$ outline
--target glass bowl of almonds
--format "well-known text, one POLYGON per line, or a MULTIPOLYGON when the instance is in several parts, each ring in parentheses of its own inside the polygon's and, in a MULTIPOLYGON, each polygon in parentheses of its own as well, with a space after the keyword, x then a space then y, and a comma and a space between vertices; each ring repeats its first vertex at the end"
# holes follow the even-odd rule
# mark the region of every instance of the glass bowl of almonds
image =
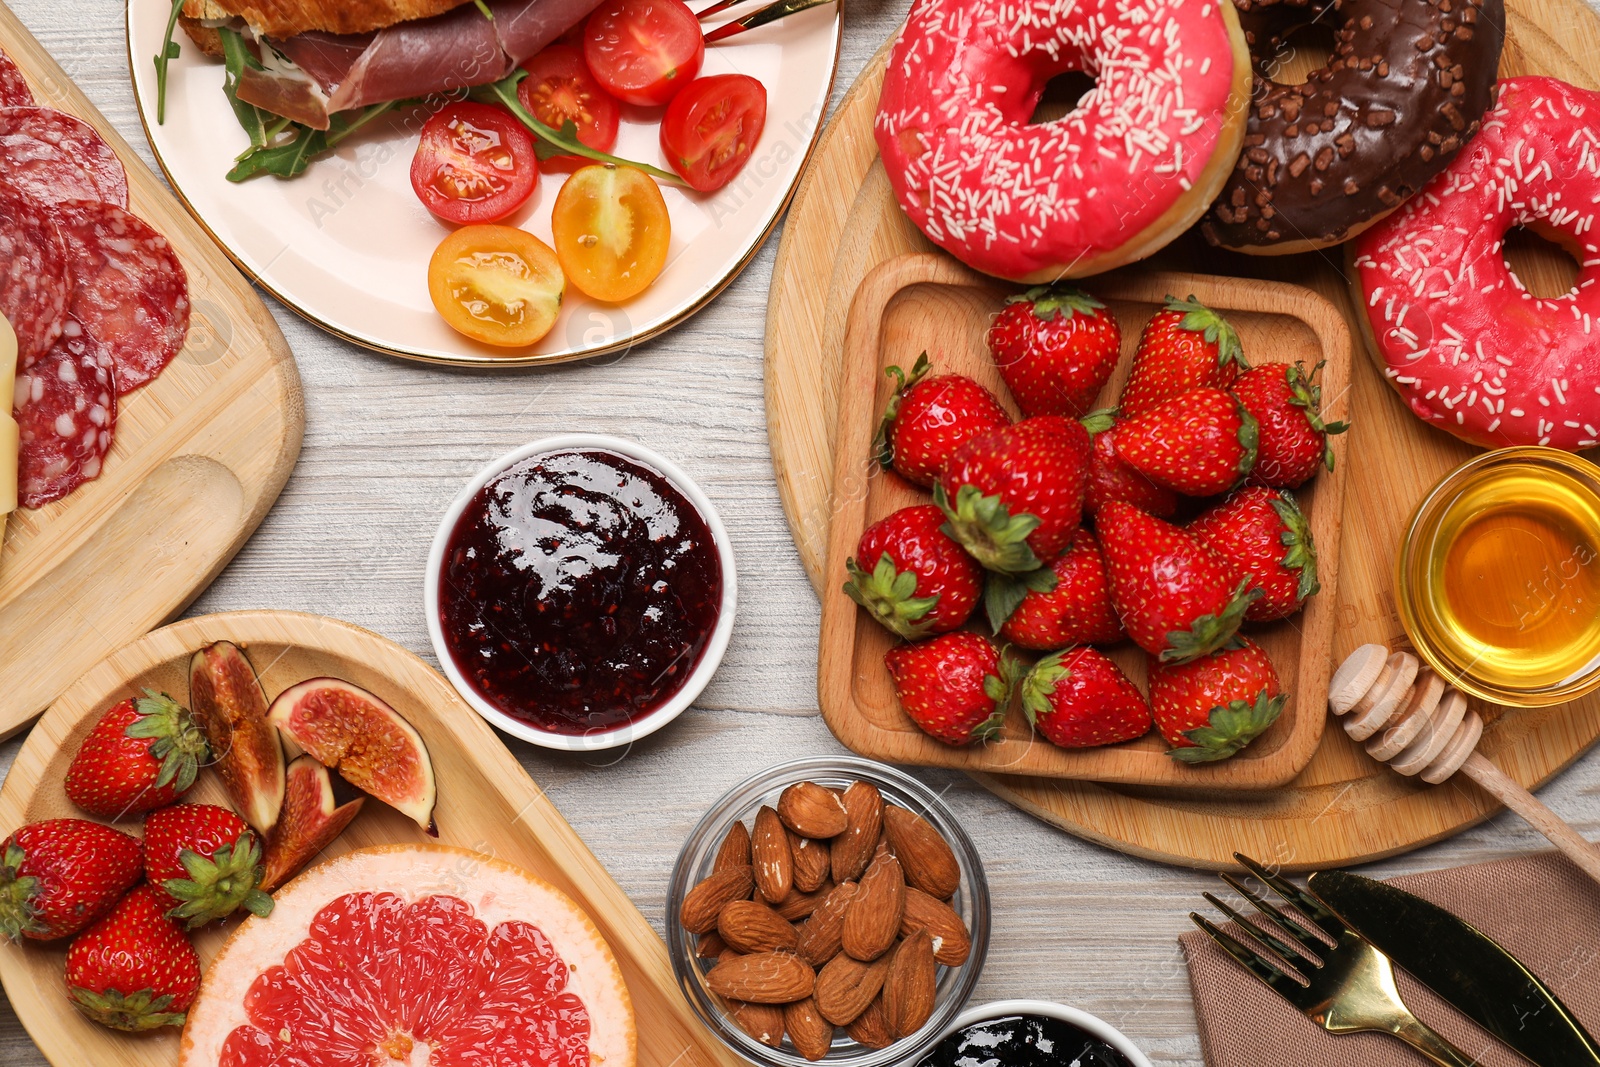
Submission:
POLYGON ((673 870, 668 898, 667 943, 676 978, 697 1015, 736 1053, 757 1064, 798 1067, 817 1062, 864 1067, 913 1064, 935 1044, 965 1006, 979 977, 988 947, 990 906, 987 883, 977 849, 943 801, 928 786, 886 765, 849 757, 814 757, 780 764, 748 779, 718 800, 692 831, 673 870))

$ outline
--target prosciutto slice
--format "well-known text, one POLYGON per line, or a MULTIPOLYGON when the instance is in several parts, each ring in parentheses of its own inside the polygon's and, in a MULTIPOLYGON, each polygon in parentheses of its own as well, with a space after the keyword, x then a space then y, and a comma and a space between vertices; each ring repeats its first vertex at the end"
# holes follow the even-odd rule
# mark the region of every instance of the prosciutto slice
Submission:
POLYGON ((260 44, 293 64, 279 64, 264 54, 265 70, 245 70, 237 92, 240 99, 318 129, 327 129, 332 114, 394 100, 425 97, 498 81, 589 14, 599 0, 489 0, 492 21, 472 2, 432 18, 401 23, 372 34, 340 35, 313 32, 282 40, 268 39, 260 44))

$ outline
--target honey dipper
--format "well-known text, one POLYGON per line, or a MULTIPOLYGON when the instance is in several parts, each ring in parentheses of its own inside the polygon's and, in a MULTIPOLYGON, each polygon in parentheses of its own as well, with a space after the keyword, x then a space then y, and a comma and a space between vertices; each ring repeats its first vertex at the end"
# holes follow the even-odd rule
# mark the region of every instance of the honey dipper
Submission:
POLYGON ((1417 776, 1431 784, 1440 784, 1459 770, 1533 826, 1596 881, 1600 883, 1600 851, 1540 801, 1475 749, 1483 730, 1482 718, 1468 707, 1466 697, 1406 651, 1392 652, 1382 644, 1367 644, 1355 650, 1334 673, 1329 686, 1329 710, 1342 718, 1346 733, 1376 759, 1409 776, 1417 776))

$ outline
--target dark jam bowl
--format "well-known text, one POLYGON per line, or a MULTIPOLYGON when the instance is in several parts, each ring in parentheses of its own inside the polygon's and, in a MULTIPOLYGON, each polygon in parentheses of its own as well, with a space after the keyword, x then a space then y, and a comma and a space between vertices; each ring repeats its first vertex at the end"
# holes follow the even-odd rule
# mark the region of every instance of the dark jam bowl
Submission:
POLYGON ((1030 1067, 1035 1063, 1067 1064, 1076 1063, 1083 1067, 1152 1067, 1151 1061, 1124 1035, 1100 1018, 1078 1009, 1050 1002, 1031 1000, 1006 1000, 968 1008, 948 1028, 931 1050, 919 1059, 907 1062, 907 1067, 943 1067, 948 1063, 981 1063, 985 1067, 1030 1067), (1018 1020, 1042 1019, 1065 1025, 1065 1029, 1082 1032, 1069 1039, 1073 1047, 1054 1049, 1031 1058, 1008 1058, 1000 1048, 983 1043, 981 1056, 969 1049, 965 1055, 953 1057, 945 1054, 944 1041, 955 1039, 964 1031, 990 1023, 1007 1023, 1018 1020), (1098 1047, 1086 1057, 1074 1060, 1085 1042, 1098 1047))
POLYGON ((626 439, 596 434, 566 434, 534 441, 494 460, 480 469, 447 509, 433 541, 428 560, 424 597, 429 635, 442 671, 462 697, 492 724, 513 736, 546 748, 586 752, 625 746, 663 728, 695 701, 720 665, 732 632, 736 599, 736 566, 725 528, 709 498, 678 466, 648 448, 626 439), (608 729, 570 732, 545 729, 526 719, 487 697, 462 671, 444 629, 441 613, 441 585, 445 576, 449 551, 464 514, 479 501, 480 492, 502 475, 529 460, 568 453, 609 453, 659 476, 691 504, 711 536, 720 570, 721 594, 716 620, 691 671, 673 693, 650 710, 608 729))

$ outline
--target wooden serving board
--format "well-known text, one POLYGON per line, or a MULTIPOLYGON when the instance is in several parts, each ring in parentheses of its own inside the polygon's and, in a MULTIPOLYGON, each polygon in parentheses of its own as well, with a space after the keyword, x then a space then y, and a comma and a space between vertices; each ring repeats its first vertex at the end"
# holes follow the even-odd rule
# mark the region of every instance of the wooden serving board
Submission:
MULTIPOLYGON (((740 1061, 697 1021, 675 983, 664 943, 494 733, 438 673, 402 647, 349 623, 296 612, 252 611, 197 617, 160 629, 122 648, 84 674, 57 699, 28 736, 0 792, 0 838, 27 821, 81 815, 66 798, 61 781, 72 756, 98 716, 110 704, 150 686, 186 700, 188 664, 193 651, 223 638, 245 647, 269 697, 304 679, 328 675, 346 679, 383 697, 418 730, 429 751, 438 780, 437 842, 465 847, 526 868, 570 896, 591 916, 620 963, 635 1008, 641 1067, 732 1067, 740 1061)), ((0 952, 0 979, 13 1008, 46 1057, 59 1067, 173 1067, 180 1033, 175 1029, 134 1037, 104 1029, 82 1017, 66 998, 63 982, 64 946, 29 943, 0 952)), ((329 856, 369 845, 429 841, 412 820, 372 799, 327 852, 329 856)), ((202 961, 209 962, 238 920, 206 927, 195 939, 202 961)), ((219 781, 204 771, 191 799, 227 804, 219 781)), ((138 821, 119 827, 137 833, 138 821)))
POLYGON ((0 4, 0 45, 23 71, 38 102, 70 113, 93 125, 117 153, 127 170, 130 208, 170 239, 187 271, 192 307, 190 334, 183 352, 153 383, 120 398, 114 445, 100 477, 45 508, 12 513, 0 553, 0 737, 13 733, 37 715, 66 685, 109 652, 179 613, 233 557, 276 500, 299 454, 305 417, 298 373, 283 335, 254 290, 9 10, 0 4))
MULTIPOLYGON (((1195 765, 1174 761, 1157 733, 1121 745, 1065 750, 1037 737, 1020 708, 1013 708, 998 739, 980 746, 952 748, 922 732, 901 709, 882 661, 898 641, 841 591, 862 530, 897 509, 930 501, 928 493, 895 474, 875 473, 871 443, 882 413, 898 384, 884 369, 913 366, 920 352, 931 354, 937 373, 967 374, 991 390, 1018 416, 983 338, 1009 288, 941 254, 911 253, 886 260, 866 275, 855 294, 847 323, 833 483, 852 488, 834 496, 823 603, 818 692, 822 714, 838 739, 859 754, 894 762, 1043 777, 1212 789, 1262 789, 1285 785, 1305 767, 1318 747, 1326 717, 1323 699, 1331 667, 1325 652, 1335 624, 1338 550, 1345 472, 1343 437, 1334 437, 1335 466, 1296 492, 1324 561, 1318 569, 1323 589, 1297 617, 1267 626, 1245 627, 1271 656, 1290 697, 1276 723, 1241 754, 1225 762, 1195 765)), ((1271 352, 1278 361, 1321 364, 1328 419, 1345 419, 1351 354, 1350 334, 1338 310, 1311 291, 1284 284, 1142 270, 1111 273, 1085 284, 1119 319, 1124 357, 1094 406, 1111 406, 1122 388, 1141 329, 1172 293, 1195 298, 1229 315, 1246 351, 1271 352)), ((1128 642, 1111 655, 1142 689, 1147 657, 1128 642)))
MULTIPOLYGON (((774 267, 766 335, 767 408, 772 455, 785 510, 803 562, 821 596, 832 506, 846 320, 852 299, 863 278, 877 265, 899 254, 934 250, 897 207, 877 155, 871 129, 888 47, 869 64, 825 131, 790 212, 774 267)), ((1044 780, 992 773, 976 777, 1000 796, 1064 830, 1136 855, 1205 868, 1227 867, 1236 849, 1296 870, 1369 860, 1406 851, 1474 825, 1500 809, 1498 803, 1467 780, 1428 788, 1376 764, 1339 730, 1328 730, 1310 765, 1287 787, 1250 794, 1044 780)), ((1428 486, 1475 451, 1411 417, 1370 359, 1354 359, 1349 404, 1353 415, 1336 622, 1328 654, 1334 661, 1365 641, 1398 641, 1403 635, 1392 597, 1393 558, 1405 522, 1428 486)), ((1508 33, 1500 74, 1548 73, 1592 90, 1600 85, 1593 70, 1600 55, 1600 17, 1580 0, 1508 0, 1508 33)), ((1563 769, 1600 737, 1600 698, 1590 697, 1562 707, 1538 710, 1481 708, 1489 722, 1480 750, 1524 785, 1535 787, 1563 769)), ((1338 249, 1294 257, 1253 258, 1214 250, 1192 233, 1134 270, 1184 270, 1297 283, 1318 292, 1354 322, 1338 249)), ((1519 248, 1508 252, 1519 275, 1536 291, 1565 291, 1575 269, 1545 248, 1519 248)))

